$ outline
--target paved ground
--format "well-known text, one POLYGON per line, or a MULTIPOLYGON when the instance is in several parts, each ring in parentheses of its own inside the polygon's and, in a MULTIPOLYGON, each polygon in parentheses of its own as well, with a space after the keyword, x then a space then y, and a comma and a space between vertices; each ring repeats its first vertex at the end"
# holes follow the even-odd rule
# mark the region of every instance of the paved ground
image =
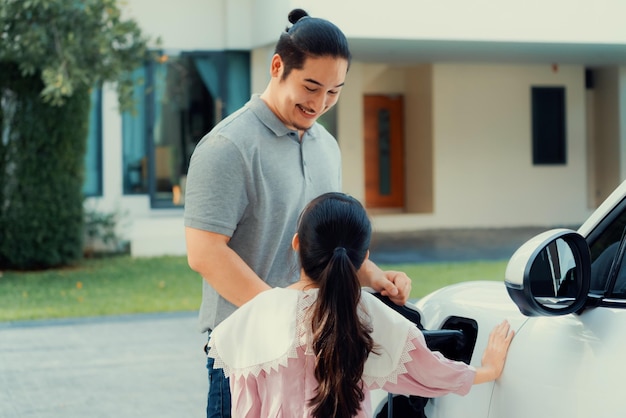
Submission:
POLYGON ((433 262, 483 260, 508 260, 516 249, 533 236, 547 229, 542 227, 524 227, 519 228, 484 229, 434 230, 401 233, 379 234, 373 236, 371 246, 371 259, 377 263, 408 263, 433 262))
POLYGON ((137 315, 99 319, 23 322, 10 324, 0 323, 0 417, 5 418, 192 418, 205 416, 207 381, 204 356, 201 349, 206 337, 197 331, 197 315, 193 313, 137 315))
MULTIPOLYGON (((200 351, 206 336, 197 332, 196 313, 139 315, 90 319, 0 323, 0 418, 144 418, 199 418, 205 416, 207 384, 204 353, 200 351)), ((542 229, 524 228, 480 231, 432 231, 410 234, 378 235, 372 242, 372 259, 379 263, 441 261, 483 259, 508 259, 519 245, 542 229)))

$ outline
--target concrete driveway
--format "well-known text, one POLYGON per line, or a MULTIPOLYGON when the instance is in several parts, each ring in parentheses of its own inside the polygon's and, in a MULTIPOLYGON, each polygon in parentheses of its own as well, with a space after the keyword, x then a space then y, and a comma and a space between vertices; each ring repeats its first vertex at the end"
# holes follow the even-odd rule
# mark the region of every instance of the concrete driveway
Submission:
POLYGON ((59 320, 6 323, 0 323, 0 418, 154 418, 205 417, 206 400, 208 385, 205 365, 206 359, 202 349, 207 335, 197 332, 197 313, 165 314, 121 316, 93 319, 59 320))

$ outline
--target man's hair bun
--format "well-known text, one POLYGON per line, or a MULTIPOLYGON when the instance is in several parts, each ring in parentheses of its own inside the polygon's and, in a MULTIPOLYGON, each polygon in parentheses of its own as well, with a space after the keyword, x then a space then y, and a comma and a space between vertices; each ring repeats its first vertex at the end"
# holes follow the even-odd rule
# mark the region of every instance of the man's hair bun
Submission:
POLYGON ((288 19, 291 24, 294 24, 304 17, 308 17, 309 16, 307 12, 305 10, 297 8, 298 9, 294 9, 288 14, 288 19))

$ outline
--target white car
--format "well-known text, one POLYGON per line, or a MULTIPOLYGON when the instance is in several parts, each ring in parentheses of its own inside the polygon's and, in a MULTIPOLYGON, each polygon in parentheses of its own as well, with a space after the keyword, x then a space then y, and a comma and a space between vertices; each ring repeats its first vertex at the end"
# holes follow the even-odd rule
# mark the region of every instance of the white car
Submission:
MULTIPOLYGON (((626 397, 622 399, 626 377, 626 263, 622 264, 626 253, 626 182, 623 182, 577 231, 562 229, 551 230, 538 235, 521 246, 510 259, 506 270, 504 283, 482 281, 464 283, 443 288, 421 299, 416 306, 425 329, 436 335, 442 329, 461 330, 461 341, 453 341, 441 350, 445 354, 478 366, 490 331, 498 323, 507 318, 516 333, 510 348, 504 371, 500 379, 493 383, 475 385, 467 396, 449 395, 411 404, 425 404, 424 409, 407 412, 408 397, 394 397, 394 417, 462 418, 524 418, 621 417, 626 414, 626 397)), ((379 391, 373 397, 376 417, 387 417, 387 394, 379 391)))

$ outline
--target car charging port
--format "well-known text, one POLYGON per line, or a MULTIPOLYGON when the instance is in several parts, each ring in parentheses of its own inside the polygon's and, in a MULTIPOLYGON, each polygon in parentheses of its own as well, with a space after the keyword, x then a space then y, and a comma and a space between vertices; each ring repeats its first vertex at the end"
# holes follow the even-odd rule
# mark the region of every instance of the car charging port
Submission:
POLYGON ((438 351, 447 358, 458 361, 462 361, 469 364, 474 350, 478 332, 478 327, 476 321, 468 318, 458 317, 453 316, 448 318, 439 330, 425 330, 421 322, 421 314, 417 309, 409 304, 402 306, 397 305, 384 296, 379 293, 373 293, 374 296, 415 324, 423 333, 425 338, 426 344, 431 351, 438 351))
POLYGON ((478 326, 475 320, 467 318, 453 316, 448 318, 444 323, 440 330, 432 331, 424 331, 424 333, 433 333, 432 340, 433 348, 429 344, 429 338, 426 339, 428 347, 432 350, 440 351, 446 357, 450 359, 464 362, 468 364, 470 363, 476 343, 478 332, 478 326))

